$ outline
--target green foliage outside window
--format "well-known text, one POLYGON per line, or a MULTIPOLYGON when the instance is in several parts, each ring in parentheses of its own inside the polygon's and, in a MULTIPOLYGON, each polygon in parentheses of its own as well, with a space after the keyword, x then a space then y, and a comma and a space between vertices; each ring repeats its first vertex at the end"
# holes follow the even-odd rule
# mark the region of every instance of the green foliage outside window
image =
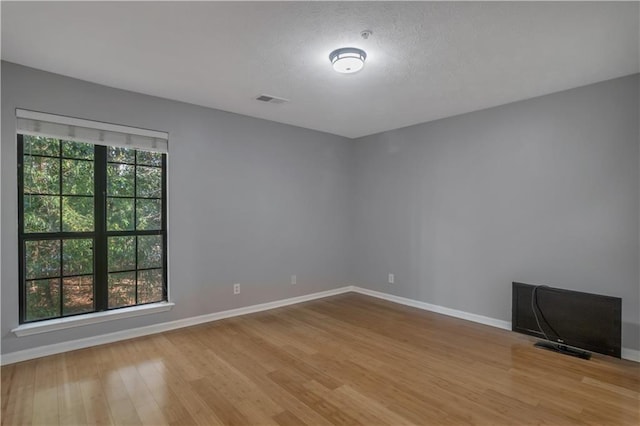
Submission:
POLYGON ((104 174, 106 238, 107 254, 95 253, 99 226, 96 211, 96 147, 92 144, 24 135, 22 139, 22 233, 24 310, 21 315, 23 322, 96 311, 97 307, 95 265, 102 260, 107 264, 107 276, 102 278, 108 294, 108 300, 103 303, 108 309, 164 300, 164 241, 162 233, 163 159, 162 154, 108 146, 102 157, 104 174), (132 235, 109 236, 109 232, 128 232, 132 235), (139 231, 159 233, 152 235, 136 235, 139 231))

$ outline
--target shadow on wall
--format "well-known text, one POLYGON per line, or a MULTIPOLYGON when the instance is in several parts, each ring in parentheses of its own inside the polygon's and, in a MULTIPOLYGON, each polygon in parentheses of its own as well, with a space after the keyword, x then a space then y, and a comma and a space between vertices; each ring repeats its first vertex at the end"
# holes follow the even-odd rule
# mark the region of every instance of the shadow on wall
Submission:
POLYGON ((624 343, 623 347, 632 348, 636 348, 640 347, 640 325, 638 324, 623 321, 622 326, 622 340, 624 343))

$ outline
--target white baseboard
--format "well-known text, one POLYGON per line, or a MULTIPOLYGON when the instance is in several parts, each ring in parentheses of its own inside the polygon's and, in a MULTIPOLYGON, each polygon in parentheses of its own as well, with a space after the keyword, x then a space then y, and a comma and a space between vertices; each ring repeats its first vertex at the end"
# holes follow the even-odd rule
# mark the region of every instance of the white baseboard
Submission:
MULTIPOLYGON (((503 329, 512 330, 510 322, 411 299, 359 287, 355 286, 346 286, 336 289, 244 307, 163 323, 81 339, 70 341, 9 353, 1 355, 0 364, 5 365, 51 355, 129 339, 214 321, 268 310, 350 292, 354 292, 421 309, 454 317, 503 329)), ((623 347, 622 352, 622 358, 633 361, 640 362, 640 351, 623 347)))
MULTIPOLYGON (((466 312, 424 302, 372 290, 355 286, 352 286, 352 291, 366 295, 421 309, 446 315, 483 324, 507 330, 511 330, 511 322, 466 312)), ((640 362, 640 351, 628 348, 622 348, 621 358, 632 361, 640 362)))
POLYGON ((386 300, 405 305, 458 318, 507 330, 511 330, 511 324, 510 322, 471 313, 411 299, 385 293, 354 286, 352 291, 359 293, 386 300))
POLYGON ((176 329, 243 315, 259 312, 295 304, 353 291, 353 286, 346 286, 340 288, 259 304, 194 317, 137 328, 110 333, 92 337, 63 342, 9 353, 1 355, 0 365, 5 365, 37 358, 90 347, 163 332, 176 329))
POLYGON ((634 361, 640 363, 640 351, 628 348, 622 348, 622 353, 621 355, 623 359, 634 361))

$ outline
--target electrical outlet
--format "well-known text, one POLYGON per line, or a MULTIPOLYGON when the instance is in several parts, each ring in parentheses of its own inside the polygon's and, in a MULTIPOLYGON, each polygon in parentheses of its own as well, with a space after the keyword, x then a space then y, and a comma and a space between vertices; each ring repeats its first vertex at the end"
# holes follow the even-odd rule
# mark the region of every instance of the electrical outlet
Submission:
POLYGON ((390 284, 394 284, 395 279, 394 274, 391 274, 391 272, 388 276, 388 283, 390 284))
POLYGON ((235 295, 240 294, 240 285, 239 283, 235 283, 233 286, 233 291, 235 295))
POLYGON ((296 275, 292 275, 291 278, 291 283, 292 285, 296 285, 297 283, 297 277, 296 275))

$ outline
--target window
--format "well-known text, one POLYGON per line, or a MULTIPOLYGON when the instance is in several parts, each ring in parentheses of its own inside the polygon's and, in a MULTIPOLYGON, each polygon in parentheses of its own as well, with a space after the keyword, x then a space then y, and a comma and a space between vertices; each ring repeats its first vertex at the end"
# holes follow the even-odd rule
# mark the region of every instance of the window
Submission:
POLYGON ((137 148, 110 146, 31 134, 18 134, 20 291, 20 323, 31 322, 167 300, 166 154, 137 148))

